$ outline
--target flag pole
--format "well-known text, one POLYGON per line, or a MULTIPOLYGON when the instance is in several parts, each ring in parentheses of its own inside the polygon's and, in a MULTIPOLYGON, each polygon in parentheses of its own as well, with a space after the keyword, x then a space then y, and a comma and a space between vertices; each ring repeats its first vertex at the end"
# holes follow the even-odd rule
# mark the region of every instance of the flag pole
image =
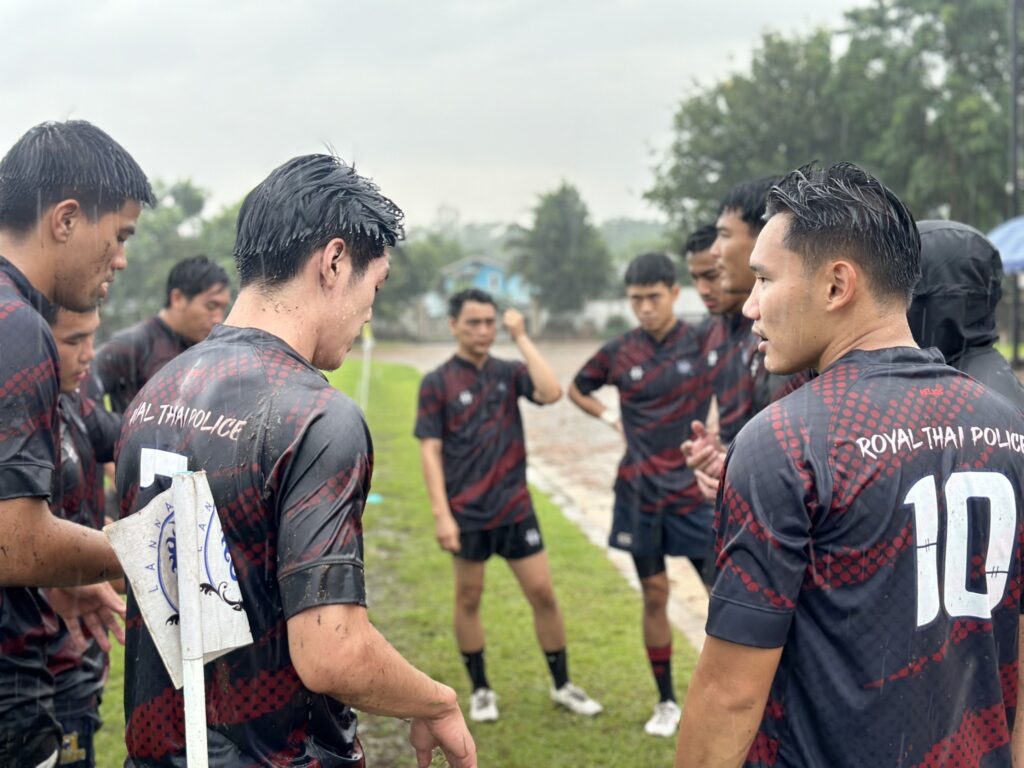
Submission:
POLYGON ((180 629, 184 690, 184 708, 186 739, 186 757, 188 768, 208 768, 208 760, 202 617, 200 599, 200 545, 197 521, 198 502, 194 474, 175 474, 172 480, 172 495, 175 519, 175 532, 178 542, 178 593, 180 616, 180 629))

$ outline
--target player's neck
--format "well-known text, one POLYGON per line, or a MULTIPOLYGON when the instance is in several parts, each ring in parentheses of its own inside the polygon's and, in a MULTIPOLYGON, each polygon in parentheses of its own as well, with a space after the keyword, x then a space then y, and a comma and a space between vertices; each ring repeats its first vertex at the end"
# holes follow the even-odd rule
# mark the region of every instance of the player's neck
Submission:
POLYGON ((53 266, 53 254, 45 245, 41 238, 30 236, 17 237, 3 229, 0 233, 0 254, 19 270, 33 287, 51 301, 54 299, 55 277, 53 266))
POLYGON ((648 333, 656 342, 660 344, 672 330, 679 321, 674 315, 666 324, 655 330, 648 333))
POLYGON ((830 341, 819 360, 816 370, 821 371, 847 354, 855 350, 871 351, 897 347, 919 348, 907 324, 905 313, 886 312, 865 322, 859 320, 843 323, 843 330, 830 341))
POLYGON ((299 300, 289 292, 285 291, 269 295, 260 292, 257 288, 247 287, 240 291, 230 313, 223 323, 227 326, 259 329, 280 338, 308 361, 312 361, 316 350, 319 336, 316 324, 309 315, 307 304, 299 300))
POLYGON ((165 307, 158 312, 157 316, 171 331, 180 336, 184 336, 182 326, 177 315, 169 309, 165 307))
POLYGON ((489 356, 489 351, 482 354, 477 354, 460 346, 456 351, 456 356, 480 369, 482 369, 486 363, 489 356))

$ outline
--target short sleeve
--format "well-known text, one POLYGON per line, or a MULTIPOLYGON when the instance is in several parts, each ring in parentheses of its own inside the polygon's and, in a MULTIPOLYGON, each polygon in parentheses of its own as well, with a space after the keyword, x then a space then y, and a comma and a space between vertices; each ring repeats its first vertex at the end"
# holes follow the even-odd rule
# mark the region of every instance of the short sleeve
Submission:
POLYGON ((31 497, 51 498, 55 470, 59 467, 59 449, 57 414, 59 392, 56 346, 43 318, 27 304, 16 304, 0 325, 0 499, 31 497))
POLYGON ((516 361, 511 363, 512 369, 512 374, 517 398, 524 397, 536 403, 534 396, 535 390, 534 384, 529 374, 528 367, 522 362, 516 361))
MULTIPOLYGON (((798 466, 802 459, 794 460, 790 450, 804 450, 784 443, 776 435, 766 411, 748 425, 733 442, 727 455, 724 480, 720 487, 716 508, 716 576, 710 599, 707 634, 733 643, 762 648, 778 648, 785 644, 807 567, 810 542, 810 508, 812 503, 808 470, 798 466)), ((778 419, 784 419, 780 409, 772 409, 778 419)))
POLYGON ((574 383, 576 387, 582 394, 587 395, 609 383, 609 377, 614 346, 610 344, 606 344, 591 358, 587 361, 574 378, 574 383))
POLYGON ((363 566, 362 515, 372 473, 372 450, 368 430, 357 407, 338 393, 308 417, 297 437, 282 454, 274 474, 281 478, 277 494, 278 534, 278 577, 284 613, 288 618, 315 605, 338 604, 366 605, 363 566))
POLYGON ((414 432, 414 436, 420 440, 431 438, 442 439, 444 432, 444 409, 445 403, 442 378, 436 370, 423 378, 419 390, 417 414, 414 432))

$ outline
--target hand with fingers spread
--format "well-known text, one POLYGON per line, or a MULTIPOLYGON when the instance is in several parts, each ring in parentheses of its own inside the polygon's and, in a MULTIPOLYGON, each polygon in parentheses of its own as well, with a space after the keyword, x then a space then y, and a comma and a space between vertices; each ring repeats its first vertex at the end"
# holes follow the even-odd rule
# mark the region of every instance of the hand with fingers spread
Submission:
POLYGON ((416 718, 412 720, 409 740, 416 752, 418 768, 426 768, 430 765, 434 748, 440 746, 451 768, 476 768, 477 763, 475 742, 466 725, 461 711, 456 703, 452 708, 445 711, 442 715, 430 718, 416 718))
POLYGON ((44 591, 52 607, 63 619, 73 640, 80 649, 84 649, 91 636, 103 650, 109 652, 112 646, 108 638, 108 632, 112 632, 117 641, 123 645, 125 641, 124 628, 116 617, 124 618, 126 611, 125 603, 109 583, 100 583, 91 585, 63 588, 51 588, 44 591))

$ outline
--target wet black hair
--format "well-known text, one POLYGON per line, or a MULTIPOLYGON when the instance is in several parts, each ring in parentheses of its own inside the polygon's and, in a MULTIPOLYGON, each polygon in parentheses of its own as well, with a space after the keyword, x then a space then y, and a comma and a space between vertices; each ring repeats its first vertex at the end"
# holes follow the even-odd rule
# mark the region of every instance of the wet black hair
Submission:
POLYGON ((634 258, 627 267, 624 276, 624 282, 627 287, 638 285, 652 285, 658 283, 663 283, 669 287, 676 284, 677 278, 675 266, 672 260, 663 252, 652 252, 640 255, 634 258))
POLYGON ((170 271, 167 278, 165 308, 171 305, 171 294, 174 289, 180 290, 185 297, 190 300, 196 296, 220 284, 227 288, 230 284, 227 272, 219 265, 211 261, 204 255, 198 255, 178 261, 170 271))
POLYGON ((771 175, 738 183, 731 188, 722 199, 718 212, 719 216, 728 211, 736 211, 748 226, 752 235, 757 235, 764 225, 766 204, 769 191, 782 180, 782 175, 771 175))
POLYGON ((148 179, 132 156, 107 134, 87 121, 74 120, 66 122, 46 122, 29 129, 8 151, 0 161, 0 228, 23 234, 37 224, 42 214, 55 204, 68 199, 75 199, 92 222, 108 213, 119 210, 128 200, 153 207, 156 200, 148 179))
POLYGON ((369 264, 404 236, 402 225, 404 214, 392 201, 381 194, 377 186, 335 155, 313 154, 294 158, 277 168, 245 197, 238 216, 234 256, 242 287, 254 284, 269 288, 285 283, 297 274, 312 254, 335 238, 342 238, 349 248, 354 279, 364 274, 369 264))
POLYGON ((684 255, 687 256, 708 250, 712 245, 717 237, 717 227, 713 224, 705 224, 690 234, 686 240, 684 248, 684 255))
POLYGON ((461 313, 463 306, 466 302, 473 302, 493 305, 497 311, 497 305, 495 300, 492 295, 487 292, 477 288, 468 288, 453 294, 448 301, 448 314, 453 319, 457 319, 461 313))
POLYGON ((839 163, 826 169, 810 164, 790 173, 770 192, 767 209, 767 217, 782 213, 790 216, 784 243, 787 248, 801 255, 807 268, 813 268, 830 258, 842 255, 849 257, 864 269, 877 296, 900 299, 909 305, 914 287, 921 275, 921 241, 914 218, 905 204, 877 179, 852 163, 839 163))

